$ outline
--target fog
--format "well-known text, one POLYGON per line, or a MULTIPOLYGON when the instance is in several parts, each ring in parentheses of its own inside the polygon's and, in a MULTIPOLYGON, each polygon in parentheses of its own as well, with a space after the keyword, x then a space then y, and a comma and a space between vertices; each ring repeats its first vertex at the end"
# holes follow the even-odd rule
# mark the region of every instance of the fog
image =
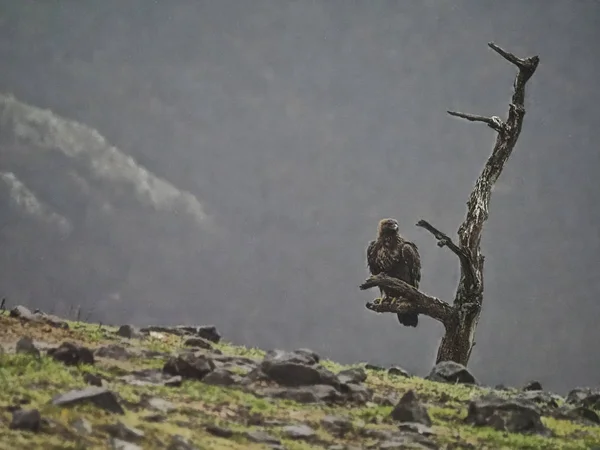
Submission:
POLYGON ((490 41, 521 57, 540 55, 540 66, 527 86, 525 120, 521 137, 494 191, 481 247, 486 258, 484 306, 469 367, 482 382, 519 385, 536 378, 546 387, 562 391, 578 385, 596 385, 600 379, 600 362, 594 353, 600 338, 599 182, 600 154, 598 147, 600 56, 600 4, 596 1, 364 1, 335 0, 169 1, 128 0, 28 2, 1 0, 0 9, 0 91, 25 104, 51 111, 34 117, 9 108, 13 135, 27 123, 27 140, 1 149, 0 173, 7 198, 20 195, 2 219, 0 295, 15 303, 65 312, 69 305, 81 305, 93 320, 121 324, 176 323, 215 324, 227 341, 265 348, 309 348, 341 362, 367 361, 426 374, 433 364, 442 329, 434 320, 422 317, 417 330, 399 326, 395 315, 371 313, 363 306, 378 293, 357 289, 366 276, 365 249, 381 217, 397 217, 403 234, 418 245, 423 262, 421 290, 451 302, 460 273, 457 258, 414 223, 423 218, 453 237, 464 216, 468 195, 494 143, 495 133, 488 127, 447 116, 447 110, 506 117, 516 69, 487 47, 490 41), (25 203, 40 212, 53 205, 45 216, 67 227, 63 233, 44 231, 16 210, 25 203), (111 220, 79 216, 81 210, 117 209, 111 220), (130 197, 151 209, 139 213, 130 197), (173 210, 160 206, 183 198, 173 210))

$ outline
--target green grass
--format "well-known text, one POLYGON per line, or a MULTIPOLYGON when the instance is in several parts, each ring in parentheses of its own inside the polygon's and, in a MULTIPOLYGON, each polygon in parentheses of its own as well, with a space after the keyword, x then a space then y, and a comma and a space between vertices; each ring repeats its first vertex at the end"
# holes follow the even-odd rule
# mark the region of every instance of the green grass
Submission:
MULTIPOLYGON (((363 437, 361 430, 369 429, 396 430, 396 426, 389 418, 392 407, 369 403, 360 407, 308 405, 286 400, 261 398, 240 389, 211 386, 195 381, 184 381, 180 387, 149 386, 132 386, 117 382, 115 378, 133 370, 162 367, 167 356, 155 358, 133 357, 124 362, 100 358, 94 366, 67 367, 44 356, 40 358, 8 352, 0 355, 0 449, 24 448, 35 449, 85 449, 107 448, 107 435, 100 427, 120 420, 143 431, 146 435, 141 445, 148 450, 165 448, 173 435, 178 434, 187 438, 200 449, 261 449, 267 446, 249 442, 242 433, 258 427, 248 425, 248 418, 260 416, 265 420, 294 424, 306 423, 317 432, 319 446, 284 438, 279 426, 266 427, 267 432, 280 439, 287 449, 304 450, 327 447, 333 443, 367 445, 376 441, 363 437), (89 403, 64 408, 52 406, 50 402, 55 395, 73 389, 86 387, 82 377, 88 371, 110 380, 109 387, 122 398, 127 412, 123 418, 102 411, 89 403), (29 402, 24 408, 38 408, 44 417, 51 421, 53 426, 40 434, 9 430, 11 415, 6 408, 23 399, 29 402), (158 397, 172 402, 176 409, 167 414, 165 422, 151 422, 144 419, 156 412, 134 406, 146 397, 158 397), (327 415, 348 417, 354 427, 342 441, 320 426, 320 420, 327 415), (85 417, 95 430, 90 437, 78 436, 71 424, 78 417, 85 417), (226 439, 213 436, 204 431, 207 423, 229 428, 237 433, 234 438, 226 439)), ((586 449, 600 444, 600 426, 584 426, 568 421, 544 417, 543 422, 554 433, 551 438, 495 431, 487 427, 474 427, 464 423, 469 400, 490 391, 478 387, 437 383, 414 377, 407 378, 389 375, 384 371, 366 370, 368 377, 365 384, 380 396, 392 395, 398 398, 411 388, 426 404, 433 423, 434 439, 441 448, 514 449, 586 449)), ((28 324, 0 315, 0 343, 9 347, 21 336, 30 334, 35 340, 56 344, 67 340, 93 347, 111 344, 123 345, 130 351, 145 349, 170 354, 182 350, 183 338, 174 335, 162 334, 141 340, 124 340, 114 334, 117 328, 72 322, 67 331, 36 324, 28 324)), ((222 342, 214 346, 225 354, 261 359, 266 352, 222 342)), ((364 365, 345 366, 325 359, 322 364, 333 372, 364 365)))

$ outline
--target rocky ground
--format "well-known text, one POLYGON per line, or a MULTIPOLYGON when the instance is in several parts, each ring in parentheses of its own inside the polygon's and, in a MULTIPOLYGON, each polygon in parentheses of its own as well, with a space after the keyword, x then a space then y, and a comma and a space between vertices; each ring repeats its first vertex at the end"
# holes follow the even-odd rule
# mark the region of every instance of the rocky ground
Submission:
POLYGON ((436 366, 426 379, 411 375, 399 367, 384 368, 361 364, 341 366, 306 349, 261 351, 224 343, 215 327, 151 327, 139 330, 129 326, 114 327, 67 321, 19 306, 0 315, 0 449, 166 449, 170 450, 213 449, 446 449, 581 449, 600 448, 600 389, 574 389, 566 398, 544 391, 536 381, 520 389, 481 387, 473 375, 461 365, 446 363, 436 366))

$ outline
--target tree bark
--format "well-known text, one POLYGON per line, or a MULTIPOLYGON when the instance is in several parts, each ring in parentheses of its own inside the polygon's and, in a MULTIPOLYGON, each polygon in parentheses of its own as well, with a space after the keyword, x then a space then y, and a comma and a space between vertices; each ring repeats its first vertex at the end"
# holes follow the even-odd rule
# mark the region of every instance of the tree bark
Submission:
POLYGON ((484 223, 488 218, 492 188, 499 177, 518 140, 525 115, 525 85, 534 73, 539 63, 539 57, 535 56, 523 59, 507 52, 493 43, 488 43, 489 47, 517 67, 518 71, 514 84, 514 89, 506 122, 495 116, 489 117, 452 111, 447 112, 452 116, 472 121, 485 123, 497 133, 495 145, 469 197, 466 216, 458 231, 458 244, 453 243, 452 239, 424 220, 420 220, 416 225, 429 231, 438 241, 438 247, 448 247, 459 258, 461 273, 454 301, 452 305, 422 292, 399 280, 380 275, 370 277, 359 288, 364 290, 377 286, 391 287, 398 292, 398 299, 390 302, 369 302, 365 307, 376 312, 402 313, 414 312, 431 317, 444 325, 445 331, 438 350, 436 362, 454 361, 467 366, 475 342, 474 338, 482 307, 484 286, 483 278, 484 260, 480 246, 484 223))

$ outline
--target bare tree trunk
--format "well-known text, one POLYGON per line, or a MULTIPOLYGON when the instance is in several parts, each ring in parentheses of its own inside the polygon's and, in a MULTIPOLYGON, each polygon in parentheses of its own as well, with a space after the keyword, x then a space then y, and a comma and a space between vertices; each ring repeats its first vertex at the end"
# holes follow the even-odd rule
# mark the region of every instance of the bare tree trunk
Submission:
POLYGON ((519 69, 515 80, 512 101, 509 106, 508 117, 504 123, 498 116, 489 117, 450 111, 450 115, 471 121, 484 123, 497 132, 495 145, 469 197, 466 216, 458 231, 458 246, 446 235, 424 220, 420 220, 416 225, 429 231, 438 241, 438 246, 447 247, 460 258, 461 274, 454 301, 452 305, 423 293, 400 280, 381 275, 372 276, 359 287, 364 290, 377 286, 385 286, 395 289, 399 294, 397 301, 384 303, 376 301, 367 303, 366 307, 376 312, 414 312, 427 315, 441 322, 446 330, 438 350, 437 362, 451 360, 467 366, 475 342, 474 338, 482 307, 484 286, 483 280, 484 258, 480 248, 483 226, 488 217, 492 188, 500 175, 518 140, 525 115, 524 101, 525 95, 525 85, 534 73, 539 63, 539 56, 520 59, 490 42, 488 46, 519 69))

